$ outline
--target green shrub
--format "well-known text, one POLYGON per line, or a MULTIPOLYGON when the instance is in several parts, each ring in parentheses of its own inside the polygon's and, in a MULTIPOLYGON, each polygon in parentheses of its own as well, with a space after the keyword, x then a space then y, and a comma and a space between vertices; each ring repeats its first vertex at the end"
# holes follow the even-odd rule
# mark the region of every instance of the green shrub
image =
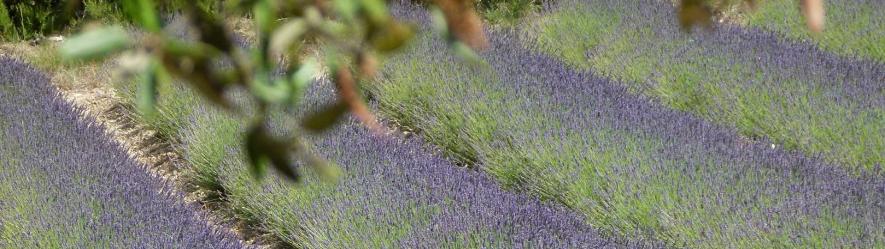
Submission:
MULTIPOLYGON (((18 0, 5 0, 0 2, 0 40, 9 41, 32 39, 58 32, 75 25, 83 20, 95 20, 113 23, 128 23, 132 21, 124 13, 124 6, 123 1, 115 0, 83 0, 77 9, 75 9, 71 20, 63 20, 67 0, 30 1, 18 0)), ((160 12, 169 13, 182 9, 184 0, 163 1, 159 8, 160 12)), ((197 0, 197 5, 202 8, 211 10, 220 8, 220 1, 202 0, 197 0)))
POLYGON ((487 21, 494 23, 512 23, 517 21, 524 16, 536 10, 540 9, 542 2, 541 0, 477 0, 478 9, 487 21))
POLYGON ((5 34, 7 34, 13 32, 14 27, 13 23, 9 17, 8 9, 7 9, 5 5, 1 0, 0 2, 0 33, 5 34))
POLYGON ((12 40, 29 39, 58 30, 62 27, 60 18, 64 7, 64 1, 59 0, 41 1, 18 1, 6 0, 0 10, 0 14, 4 14, 0 19, 0 26, 3 30, 2 38, 5 40, 12 40))

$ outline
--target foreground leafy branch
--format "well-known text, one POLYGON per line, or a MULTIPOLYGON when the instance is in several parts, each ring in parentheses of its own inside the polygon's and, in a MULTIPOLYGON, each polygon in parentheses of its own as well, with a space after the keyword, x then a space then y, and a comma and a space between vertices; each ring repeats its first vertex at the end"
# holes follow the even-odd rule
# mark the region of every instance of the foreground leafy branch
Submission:
MULTIPOLYGON (((190 1, 182 11, 189 24, 196 32, 196 41, 187 40, 164 33, 163 25, 153 0, 131 0, 122 2, 136 27, 145 33, 138 41, 119 26, 101 27, 86 31, 66 42, 59 51, 68 61, 99 60, 128 49, 141 63, 129 69, 142 76, 137 93, 137 106, 144 115, 154 115, 158 83, 172 76, 181 80, 219 107, 253 121, 245 142, 253 174, 260 179, 269 165, 290 179, 297 180, 300 174, 292 167, 291 156, 296 156, 323 175, 333 179, 340 173, 334 165, 318 157, 301 137, 302 132, 320 133, 333 125, 345 114, 351 113, 371 130, 380 131, 382 128, 363 100, 359 85, 373 77, 379 66, 377 56, 394 52, 414 36, 414 25, 397 20, 389 13, 387 5, 383 0, 345 0, 304 2, 267 0, 249 1, 225 1, 219 14, 212 13, 190 1), (339 102, 317 113, 309 114, 298 125, 291 124, 293 137, 275 137, 266 130, 269 109, 274 106, 298 109, 300 96, 312 82, 312 77, 324 69, 328 69, 337 88, 339 102), (233 33, 223 20, 249 18, 254 21, 255 43, 247 48, 237 47, 232 39, 233 33), (238 107, 225 97, 225 93, 236 88, 246 89, 257 108, 238 107), (322 44, 324 58, 301 58, 306 43, 322 44), (278 68, 286 69, 281 77, 271 73, 278 68), (220 61, 231 61, 230 67, 215 66, 220 61)), ((472 49, 486 46, 480 19, 473 10, 473 2, 462 0, 442 0, 435 3, 441 7, 453 35, 452 43, 464 43, 472 49)))

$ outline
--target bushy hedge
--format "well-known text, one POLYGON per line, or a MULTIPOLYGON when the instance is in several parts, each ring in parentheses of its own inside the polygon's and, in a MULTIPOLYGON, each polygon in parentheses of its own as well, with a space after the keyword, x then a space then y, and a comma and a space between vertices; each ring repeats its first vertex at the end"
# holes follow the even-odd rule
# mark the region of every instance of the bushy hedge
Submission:
POLYGON ((52 32, 61 28, 61 19, 59 14, 63 12, 64 1, 60 0, 38 1, 4 0, 0 5, 0 31, 2 31, 2 38, 5 40, 10 40, 27 39, 35 37, 41 34, 52 32))
MULTIPOLYGON (((0 40, 6 40, 11 41, 33 39, 59 32, 87 20, 98 20, 108 22, 129 22, 129 18, 124 14, 125 4, 119 0, 84 0, 71 11, 69 20, 65 18, 68 0, 48 0, 44 1, 26 0, 3 0, 0 4, 0 40)), ((181 9, 185 0, 169 0, 164 2, 159 7, 165 14, 181 9)), ((220 8, 220 1, 204 0, 197 0, 200 7, 212 9, 220 8)))

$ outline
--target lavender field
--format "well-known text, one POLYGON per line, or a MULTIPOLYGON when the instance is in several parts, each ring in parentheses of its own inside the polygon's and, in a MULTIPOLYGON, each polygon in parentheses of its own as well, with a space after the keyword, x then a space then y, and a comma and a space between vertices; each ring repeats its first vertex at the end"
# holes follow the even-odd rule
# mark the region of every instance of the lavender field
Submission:
MULTIPOLYGON (((349 121, 332 131, 312 138, 317 151, 343 167, 346 174, 335 185, 322 181, 315 175, 310 175, 296 188, 277 175, 258 183, 244 165, 246 157, 238 146, 238 139, 217 134, 235 134, 246 123, 205 104, 201 104, 183 118, 176 135, 182 139, 183 148, 192 167, 187 171, 196 184, 216 191, 215 201, 229 206, 233 214, 254 223, 253 229, 266 231, 280 243, 301 248, 344 248, 355 245, 361 248, 503 248, 516 246, 522 248, 582 248, 661 247, 658 242, 601 235, 591 224, 583 222, 582 215, 557 203, 544 202, 524 194, 503 189, 492 178, 479 172, 460 167, 433 153, 420 140, 374 135, 357 123, 349 121)), ((174 110, 196 101, 193 94, 186 94, 189 90, 171 86, 168 90, 177 93, 159 100, 161 110, 174 110)), ((305 100, 310 109, 320 107, 333 94, 328 82, 318 82, 319 86, 309 92, 305 100)), ((167 115, 162 122, 174 123, 167 115)), ((279 126, 275 132, 285 132, 279 126)), ((276 117, 279 122, 286 117, 276 117)))
MULTIPOLYGON (((298 97, 299 108, 265 107, 249 98, 255 89, 231 91, 220 97, 243 109, 225 109, 201 96, 206 89, 188 87, 178 80, 157 82, 152 114, 140 109, 142 85, 112 81, 109 86, 136 122, 156 131, 182 160, 174 180, 156 175, 104 131, 105 127, 62 98, 47 74, 30 65, 50 62, 0 57, 0 248, 885 248, 885 63, 882 2, 841 0, 828 2, 831 32, 811 35, 786 0, 760 2, 759 11, 736 14, 733 21, 687 32, 680 29, 675 7, 667 0, 563 0, 541 4, 516 22, 485 26, 488 48, 477 52, 475 60, 453 50, 452 37, 439 33, 438 17, 409 2, 390 2, 393 16, 414 22, 419 32, 406 47, 384 58, 375 79, 365 79, 359 90, 384 128, 383 133, 361 124, 359 115, 344 116, 335 126, 322 132, 289 126, 345 100, 333 66, 311 77, 298 97), (236 112, 254 112, 261 106, 262 129, 279 138, 304 134, 305 149, 341 168, 341 175, 332 179, 298 155, 292 160, 302 179, 295 183, 279 170, 268 170, 265 177, 256 177, 249 139, 256 119, 236 112)), ((240 48, 252 48, 250 37, 235 37, 240 48)), ((239 66, 226 61, 212 61, 221 70, 239 66)), ((269 79, 293 77, 274 71, 269 79)), ((165 27, 180 37, 189 32, 165 27)))
POLYGON ((732 246, 756 248, 776 243, 784 247, 882 246, 883 238, 880 225, 883 221, 883 180, 875 177, 856 177, 838 166, 775 146, 766 140, 752 141, 739 135, 737 130, 712 124, 688 113, 669 109, 629 91, 618 83, 587 73, 576 72, 554 59, 521 50, 513 34, 499 33, 493 47, 484 57, 490 63, 484 69, 474 69, 439 51, 440 43, 427 40, 391 65, 388 82, 379 83, 373 91, 379 99, 383 112, 427 134, 428 138, 456 157, 476 162, 479 169, 493 176, 503 185, 563 204, 583 213, 589 222, 608 232, 634 238, 656 239, 673 246, 717 248, 732 246))
MULTIPOLYGON (((823 51, 813 44, 785 42, 776 34, 731 26, 721 26, 712 32, 689 34, 679 31, 671 6, 653 1, 567 1, 554 8, 532 28, 540 31, 538 37, 528 38, 528 46, 560 58, 577 68, 587 69, 621 81, 633 91, 653 98, 671 108, 689 112, 718 124, 734 127, 747 137, 764 137, 784 147, 804 152, 810 156, 818 156, 858 174, 882 174, 885 146, 885 93, 885 67, 881 62, 841 56, 823 51)), ((866 26, 875 30, 846 40, 878 39, 882 23, 866 26)))
POLYGON ((244 248, 244 244, 228 231, 210 226, 203 217, 198 207, 185 204, 180 194, 175 193, 167 183, 149 175, 142 165, 137 164, 92 121, 83 118, 51 88, 46 75, 18 60, 0 57, 0 155, 2 166, 0 176, 0 247, 5 248, 244 248))

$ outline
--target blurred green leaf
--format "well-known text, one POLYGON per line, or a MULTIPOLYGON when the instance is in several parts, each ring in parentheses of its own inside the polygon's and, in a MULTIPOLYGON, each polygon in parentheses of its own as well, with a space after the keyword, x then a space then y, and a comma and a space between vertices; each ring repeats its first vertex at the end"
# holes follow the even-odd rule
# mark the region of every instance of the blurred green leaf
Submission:
POLYGON ((198 32, 200 41, 204 43, 212 46, 223 52, 230 52, 234 49, 233 44, 230 39, 230 35, 223 22, 204 10, 192 6, 185 9, 192 19, 192 22, 198 32))
POLYGON ((333 0, 332 3, 336 11, 341 18, 346 21, 350 21, 354 19, 357 11, 360 7, 360 2, 356 0, 333 0))
POLYGON ((712 24, 713 13, 711 8, 701 0, 683 0, 680 5, 678 11, 678 15, 680 26, 685 30, 690 30, 695 26, 699 25, 705 27, 710 27, 712 24))
POLYGON ((143 115, 145 115, 149 117, 155 114, 156 97, 159 78, 159 73, 160 67, 157 66, 156 62, 151 61, 141 77, 141 81, 137 88, 137 107, 143 115))
POLYGON ((380 25, 384 25, 390 20, 390 16, 387 10, 387 6, 383 0, 363 0, 361 6, 366 13, 369 19, 373 24, 380 25))
POLYGON ((474 50, 464 43, 459 41, 456 41, 451 44, 451 47, 455 54, 461 58, 471 63, 481 63, 481 58, 474 51, 474 50))
POLYGON ((256 23, 256 27, 260 33, 260 35, 268 35, 273 29, 276 17, 271 4, 269 0, 259 0, 253 7, 253 17, 256 23))
POLYGON ((322 23, 317 27, 323 31, 334 36, 333 40, 334 39, 343 39, 341 40, 351 39, 353 34, 349 32, 353 31, 347 27, 349 25, 336 21, 328 20, 322 23))
POLYGON ((200 42, 192 42, 173 39, 164 40, 163 49, 164 54, 179 57, 185 57, 197 60, 205 59, 209 57, 213 57, 219 54, 219 51, 213 47, 200 42))
POLYGON ((296 138, 294 142, 293 146, 307 166, 311 167, 319 176, 323 180, 328 182, 335 183, 344 175, 344 171, 336 164, 325 159, 314 153, 314 147, 307 143, 301 138, 296 138))
POLYGON ((431 22, 433 30, 439 33, 444 34, 448 34, 448 29, 447 24, 445 19, 445 15, 442 10, 434 6, 430 8, 431 22))
POLYGON ((315 133, 319 133, 327 130, 342 119, 349 109, 348 105, 342 101, 323 107, 319 112, 312 113, 305 117, 302 126, 307 130, 315 133))
POLYGON ((249 10, 259 1, 257 0, 225 0, 224 7, 225 5, 225 9, 236 10, 249 10))
POLYGON ((249 166, 250 171, 255 178, 261 180, 266 174, 266 165, 267 161, 264 152, 262 148, 262 143, 261 138, 264 129, 259 126, 255 126, 247 133, 246 142, 246 153, 249 160, 249 166))
POLYGON ((289 159, 289 155, 288 151, 290 148, 289 144, 276 140, 269 135, 262 124, 255 124, 250 130, 247 135, 247 153, 251 166, 251 171, 259 180, 265 175, 266 169, 266 163, 269 161, 274 168, 290 180, 298 181, 300 177, 298 173, 293 169, 289 159))
POLYGON ((289 154, 285 152, 279 153, 275 153, 269 154, 271 163, 276 170, 281 173, 290 180, 297 182, 300 181, 300 176, 293 168, 288 158, 289 154))
POLYGON ((307 22, 300 18, 294 18, 276 29, 271 38, 270 43, 270 51, 273 56, 279 56, 288 54, 288 51, 296 44, 300 43, 303 36, 308 30, 307 22))
POLYGON ((374 48, 381 52, 390 52, 401 47, 414 36, 413 28, 403 23, 395 22, 391 22, 383 28, 382 32, 376 35, 372 42, 374 48))
POLYGON ((291 100, 290 105, 297 106, 303 93, 310 85, 314 80, 314 76, 321 68, 321 67, 315 58, 310 58, 305 60, 305 61, 291 77, 289 81, 291 85, 291 100))
POLYGON ((327 162, 317 165, 315 163, 314 167, 317 172, 322 179, 326 181, 332 182, 336 182, 344 175, 344 171, 337 165, 332 163, 327 162))
POLYGON ((194 89, 198 91, 205 97, 212 102, 226 109, 232 109, 232 105, 225 99, 223 94, 225 89, 229 84, 230 77, 222 71, 216 72, 211 69, 210 62, 207 58, 182 56, 176 56, 173 54, 161 54, 162 64, 166 70, 175 76, 185 80, 185 82, 194 89))
POLYGON ((321 25, 322 22, 323 24, 323 17, 319 10, 315 7, 314 6, 310 6, 304 9, 304 17, 308 24, 313 26, 317 26, 321 25))
POLYGON ((289 89, 291 86, 287 80, 279 79, 271 82, 266 75, 257 74, 254 78, 250 88, 251 91, 255 96, 268 103, 282 103, 290 99, 291 90, 289 89))
POLYGON ((64 60, 71 61, 90 60, 101 59, 113 53, 124 50, 129 47, 131 42, 126 32, 122 27, 116 26, 108 26, 84 32, 64 42, 58 50, 64 60))
POLYGON ((143 28, 151 32, 160 32, 161 27, 155 4, 152 0, 124 0, 122 2, 123 8, 129 16, 133 18, 136 24, 140 25, 143 28))
POLYGON ((314 76, 321 70, 321 66, 318 61, 314 58, 310 58, 303 61, 305 62, 299 68, 293 75, 293 82, 297 88, 302 89, 306 88, 314 80, 314 76))

